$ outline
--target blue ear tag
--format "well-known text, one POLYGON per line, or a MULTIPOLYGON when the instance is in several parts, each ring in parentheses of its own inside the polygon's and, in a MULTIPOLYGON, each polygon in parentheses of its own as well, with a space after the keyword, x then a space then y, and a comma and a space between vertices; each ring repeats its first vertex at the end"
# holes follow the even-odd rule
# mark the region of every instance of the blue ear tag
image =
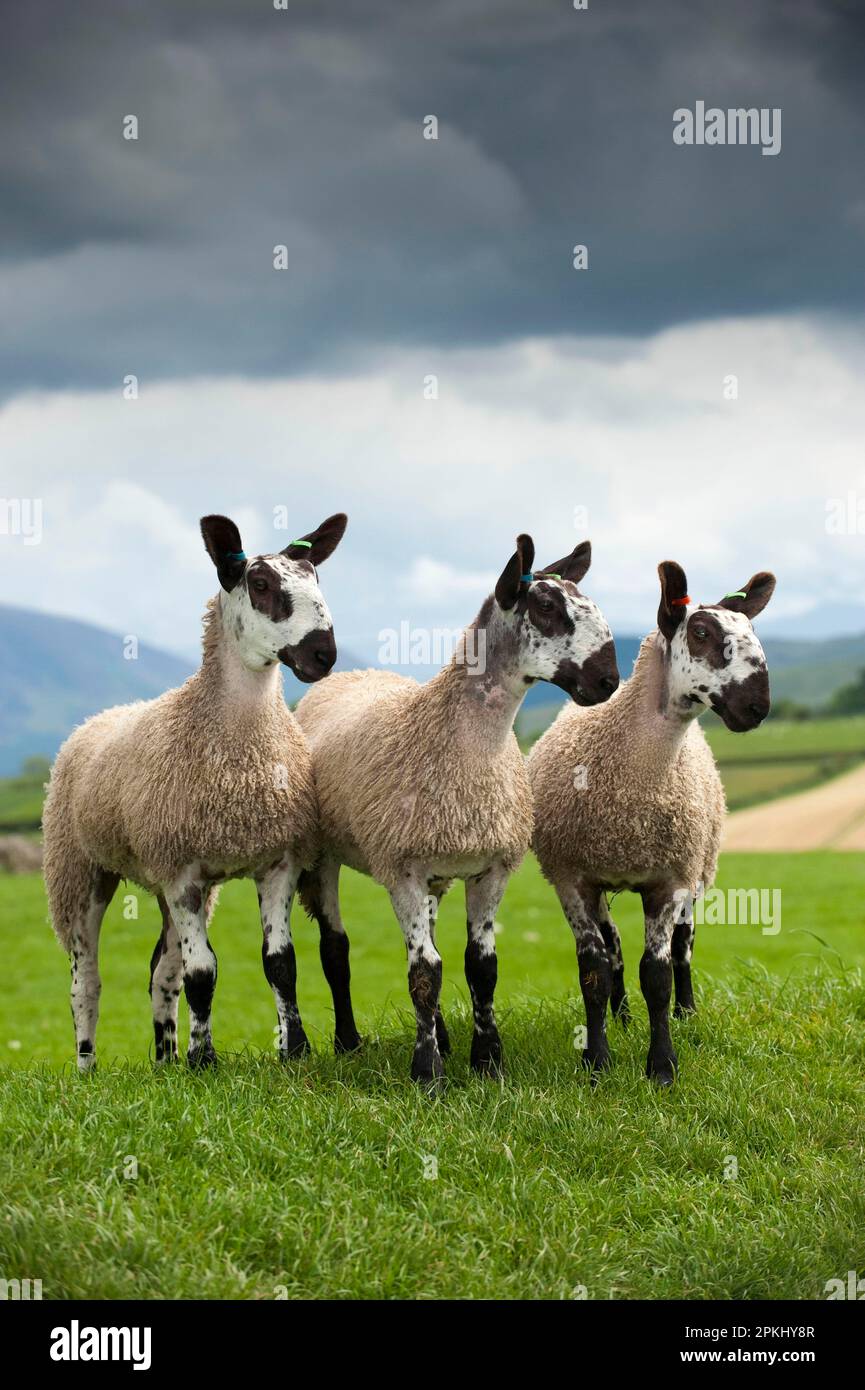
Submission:
POLYGON ((244 551, 239 551, 241 552, 229 553, 223 558, 230 561, 246 561, 247 558, 244 551))
POLYGON ((530 583, 534 580, 534 573, 528 573, 521 576, 521 582, 530 583))

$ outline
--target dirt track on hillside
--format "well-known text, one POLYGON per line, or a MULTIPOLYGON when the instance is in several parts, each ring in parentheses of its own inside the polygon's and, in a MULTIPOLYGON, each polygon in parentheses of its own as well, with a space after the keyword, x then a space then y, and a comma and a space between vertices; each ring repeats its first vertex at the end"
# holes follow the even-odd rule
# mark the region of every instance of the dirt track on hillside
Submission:
POLYGON ((747 851, 796 851, 822 849, 865 851, 865 764, 818 787, 731 814, 728 818, 723 843, 724 850, 747 851))

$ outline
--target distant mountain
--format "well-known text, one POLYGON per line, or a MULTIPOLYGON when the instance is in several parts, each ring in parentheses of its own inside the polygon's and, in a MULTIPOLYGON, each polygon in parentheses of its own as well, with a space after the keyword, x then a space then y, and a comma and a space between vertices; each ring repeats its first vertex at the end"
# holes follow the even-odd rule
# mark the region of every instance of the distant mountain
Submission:
MULTIPOLYGON (((819 640, 763 635, 758 631, 768 661, 772 696, 776 700, 787 698, 816 709, 827 703, 836 689, 852 680, 865 666, 865 634, 840 636, 819 640)), ((563 693, 547 683, 539 682, 528 692, 517 726, 521 736, 532 736, 547 727, 566 698, 563 693)), ((615 640, 620 672, 623 680, 630 674, 642 640, 631 636, 617 636, 615 640)))
MULTIPOLYGON (((85 718, 112 705, 151 698, 182 683, 198 666, 198 658, 185 659, 140 643, 136 659, 125 659, 123 637, 85 622, 0 604, 0 777, 16 773, 25 757, 40 754, 52 758, 71 730, 85 718)), ((283 675, 286 699, 293 704, 307 688, 286 670, 283 675)), ((365 664, 348 652, 339 654, 338 670, 365 664)))
MULTIPOLYGON (((181 658, 142 643, 134 660, 124 658, 123 637, 90 624, 30 610, 0 605, 0 777, 16 773, 25 757, 41 754, 51 758, 73 727, 92 714, 111 705, 150 698, 182 683, 198 665, 198 657, 181 658)), ((865 666, 865 634, 821 640, 766 637, 764 641, 774 698, 787 697, 818 707, 865 666)), ((566 696, 548 682, 539 682, 529 689, 517 724, 521 733, 533 733, 547 726, 566 696)), ((628 635, 616 639, 619 667, 623 680, 630 674, 641 640, 628 635)), ((293 705, 307 689, 287 669, 283 674, 286 699, 293 705)), ((336 669, 344 670, 371 664, 341 647, 336 669)), ((433 674, 433 668, 407 668, 405 673, 423 681, 433 674)))

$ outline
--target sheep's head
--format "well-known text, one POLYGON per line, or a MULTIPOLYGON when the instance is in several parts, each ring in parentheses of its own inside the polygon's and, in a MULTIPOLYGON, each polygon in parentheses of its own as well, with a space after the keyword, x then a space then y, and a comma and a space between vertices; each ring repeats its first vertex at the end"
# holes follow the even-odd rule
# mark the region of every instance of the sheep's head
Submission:
POLYGON ((348 521, 344 514, 337 514, 278 553, 245 558, 238 528, 230 519, 215 514, 201 519, 202 534, 220 581, 223 624, 229 639, 234 641, 243 664, 251 670, 261 670, 278 660, 289 666, 301 681, 313 682, 328 674, 337 656, 331 616, 317 580, 316 567, 331 555, 341 539, 348 521))
POLYGON ((534 545, 529 535, 517 537, 517 548, 494 589, 496 602, 516 634, 520 672, 527 685, 538 678, 552 682, 567 692, 576 703, 589 706, 607 700, 620 684, 612 633, 596 603, 580 593, 577 586, 591 564, 591 546, 588 540, 577 546, 571 554, 540 571, 533 571, 534 545))
POLYGON ((770 695, 767 665, 764 652, 750 622, 768 604, 775 587, 775 577, 766 571, 755 574, 740 590, 728 595, 715 604, 699 604, 689 613, 686 576, 680 565, 667 560, 658 566, 662 592, 657 624, 669 647, 668 704, 685 715, 700 706, 714 709, 731 731, 743 732, 758 726, 770 711, 770 695))

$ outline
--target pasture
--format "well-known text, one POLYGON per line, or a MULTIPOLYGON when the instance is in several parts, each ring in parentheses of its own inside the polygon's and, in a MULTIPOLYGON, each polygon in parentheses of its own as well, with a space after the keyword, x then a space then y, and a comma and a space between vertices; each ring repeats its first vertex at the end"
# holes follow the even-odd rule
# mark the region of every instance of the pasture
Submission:
POLYGON ((354 1057, 332 1056, 329 995, 318 962, 316 930, 295 907, 300 1003, 314 1054, 304 1062, 280 1066, 273 1053, 274 1008, 261 969, 254 888, 236 883, 225 888, 211 934, 220 961, 213 1027, 221 1067, 213 1074, 153 1070, 147 977, 158 926, 155 904, 141 896, 138 921, 124 918, 122 887, 107 915, 102 941, 103 990, 97 1074, 82 1079, 74 1071, 66 960, 49 930, 39 877, 0 877, 0 935, 4 964, 0 996, 0 1191, 0 1275, 43 1279, 44 1297, 317 1298, 821 1298, 828 1280, 865 1267, 865 1115, 864 864, 853 854, 724 855, 718 886, 782 889, 783 919, 778 935, 763 935, 759 926, 698 927, 694 967, 700 1015, 674 1026, 681 1078, 671 1093, 657 1093, 643 1078, 648 1023, 636 980, 641 945, 636 898, 615 900, 635 1018, 628 1034, 609 1026, 615 1068, 594 1087, 580 1067, 573 1032, 583 1019, 573 944, 552 893, 529 859, 509 886, 500 916, 498 1011, 508 1074, 501 1084, 471 1077, 461 892, 455 889, 443 903, 438 934, 446 971, 443 1002, 454 1045, 446 1094, 431 1100, 406 1080, 414 1033, 401 937, 382 889, 345 873, 345 916, 352 938, 353 991, 365 1049, 354 1057))

